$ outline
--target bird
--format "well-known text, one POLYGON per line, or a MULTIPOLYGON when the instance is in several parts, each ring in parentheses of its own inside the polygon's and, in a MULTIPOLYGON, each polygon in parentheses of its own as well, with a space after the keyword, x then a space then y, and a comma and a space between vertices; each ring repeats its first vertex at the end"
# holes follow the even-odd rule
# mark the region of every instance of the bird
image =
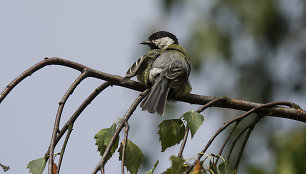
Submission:
POLYGON ((144 98, 140 106, 142 110, 146 110, 151 113, 157 113, 160 115, 164 115, 166 102, 167 99, 174 99, 182 97, 190 93, 191 89, 192 89, 188 79, 191 71, 191 63, 186 50, 180 45, 179 45, 177 37, 173 34, 167 31, 159 31, 150 35, 147 41, 139 43, 150 47, 150 50, 137 60, 128 70, 123 78, 122 83, 126 83, 131 77, 137 76, 138 81, 150 89, 149 93, 144 98))

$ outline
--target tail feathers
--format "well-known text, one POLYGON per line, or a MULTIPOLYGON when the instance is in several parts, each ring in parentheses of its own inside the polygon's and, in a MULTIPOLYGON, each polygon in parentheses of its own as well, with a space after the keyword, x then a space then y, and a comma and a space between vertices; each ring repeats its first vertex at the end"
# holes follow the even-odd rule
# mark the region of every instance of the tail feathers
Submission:
POLYGON ((154 84, 151 89, 149 93, 145 98, 141 104, 140 107, 144 110, 146 110, 151 113, 157 112, 159 115, 163 115, 164 113, 165 105, 168 94, 170 89, 169 86, 169 80, 164 77, 160 77, 164 79, 158 80, 155 81, 158 82, 154 84))

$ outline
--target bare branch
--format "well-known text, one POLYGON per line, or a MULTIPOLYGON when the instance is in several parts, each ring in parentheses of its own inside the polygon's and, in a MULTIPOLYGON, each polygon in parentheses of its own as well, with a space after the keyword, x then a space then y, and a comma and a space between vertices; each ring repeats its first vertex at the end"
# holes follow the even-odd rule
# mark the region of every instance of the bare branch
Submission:
POLYGON ((121 160, 122 160, 121 166, 121 170, 122 172, 120 173, 124 174, 124 167, 125 155, 126 145, 128 140, 128 136, 129 126, 127 122, 125 122, 125 129, 126 127, 125 132, 125 136, 123 144, 122 152, 122 156, 121 160))
MULTIPOLYGON (((225 100, 227 98, 222 97, 220 98, 216 98, 213 100, 207 103, 196 110, 196 112, 200 113, 202 112, 213 104, 219 101, 225 100)), ((189 130, 189 128, 190 127, 186 126, 184 137, 182 141, 180 149, 178 155, 178 157, 183 157, 182 154, 184 150, 185 144, 186 144, 189 130)))
POLYGON ((70 61, 58 58, 46 58, 42 61, 41 61, 34 65, 33 66, 22 73, 9 84, 0 95, 0 104, 2 101, 13 88, 24 79, 29 76, 30 76, 35 72, 40 69, 48 65, 61 65, 69 67, 77 70, 81 72, 86 68, 86 66, 70 61))
MULTIPOLYGON (((62 137, 65 133, 71 124, 72 126, 76 120, 85 108, 94 100, 97 95, 109 86, 110 86, 110 83, 108 82, 104 82, 104 83, 97 87, 86 99, 78 108, 66 123, 58 133, 58 134, 55 140, 55 146, 62 137)), ((47 152, 46 153, 47 157, 48 156, 50 149, 50 147, 49 147, 47 152)))
POLYGON ((115 142, 115 141, 122 129, 125 125, 125 122, 127 122, 134 111, 143 98, 146 96, 149 91, 149 89, 147 89, 141 93, 136 99, 130 107, 126 114, 125 115, 122 119, 120 124, 118 126, 113 136, 110 141, 110 142, 105 151, 102 157, 102 158, 92 173, 94 174, 97 173, 98 170, 104 166, 105 161, 112 147, 115 142))
MULTIPOLYGON (((285 101, 281 103, 285 103, 291 108, 278 107, 268 108, 264 108, 260 110, 260 113, 266 116, 271 116, 290 119, 303 122, 306 122, 306 112, 300 108, 299 107, 299 106, 293 103, 285 101)), ((262 104, 258 103, 241 100, 231 98, 227 98, 223 100, 225 101, 215 103, 215 104, 211 105, 211 107, 229 108, 237 110, 248 111, 254 108, 261 106, 262 104)), ((193 94, 189 94, 177 100, 193 104, 203 104, 203 105, 217 98, 217 97, 204 96, 193 94)))
MULTIPOLYGON (((21 81, 33 73, 47 65, 60 65, 72 68, 82 72, 85 68, 88 72, 88 77, 93 77, 107 81, 114 85, 120 86, 139 91, 143 91, 147 88, 145 86, 135 81, 129 80, 125 83, 121 83, 123 77, 115 75, 113 75, 98 71, 80 64, 67 60, 54 57, 55 58, 47 58, 33 66, 21 74, 8 85, 0 95, 0 103, 15 86, 21 81)), ((260 110, 261 113, 266 116, 272 116, 306 122, 306 112, 298 107, 300 106, 293 103, 287 102, 291 108, 278 107, 270 108, 265 108, 260 110)), ((245 111, 248 111, 254 108, 259 106, 263 104, 241 100, 230 98, 226 98, 221 102, 217 102, 211 105, 211 107, 215 107, 228 108, 245 111)), ((197 104, 204 105, 209 102, 217 98, 217 97, 204 96, 193 94, 189 94, 185 96, 176 100, 180 101, 185 102, 192 104, 197 104)))
POLYGON ((248 125, 247 127, 244 128, 238 135, 232 143, 231 147, 230 148, 229 152, 226 159, 229 160, 232 152, 236 144, 239 139, 244 133, 245 131, 249 129, 248 125))
POLYGON ((74 126, 70 125, 68 127, 68 132, 67 132, 65 140, 62 147, 59 159, 57 171, 57 174, 59 174, 60 169, 61 167, 62 161, 65 151, 66 145, 67 147, 68 140, 70 136, 73 129, 73 127, 74 126))
POLYGON ((262 117, 261 115, 258 115, 252 122, 248 127, 248 130, 246 135, 242 144, 242 146, 238 154, 238 157, 234 166, 234 170, 236 169, 237 171, 239 163, 242 156, 242 154, 243 152, 249 137, 255 126, 259 121, 262 117))
MULTIPOLYGON (((253 108, 247 112, 227 122, 215 132, 215 133, 208 142, 202 151, 198 154, 198 158, 196 159, 200 160, 200 159, 206 151, 217 136, 225 129, 230 125, 235 122, 239 121, 243 119, 249 115, 256 112, 256 111, 260 110, 264 108, 270 107, 278 105, 290 105, 290 103, 286 102, 273 102, 271 103, 263 104, 254 108, 253 108)), ((187 173, 189 173, 191 171, 195 164, 195 162, 190 166, 186 172, 187 173)))
POLYGON ((225 97, 216 98, 218 97, 215 98, 207 103, 205 104, 201 107, 196 110, 196 112, 201 113, 202 112, 209 107, 210 107, 214 104, 218 102, 221 102, 227 100, 227 98, 225 97))
POLYGON ((231 130, 225 141, 222 146, 218 154, 219 155, 217 159, 216 160, 215 164, 217 164, 219 159, 219 156, 221 156, 226 144, 227 144, 227 143, 229 139, 233 133, 235 129, 238 125, 240 122, 241 121, 237 121, 233 128, 231 130))
MULTIPOLYGON (((59 126, 62 113, 64 106, 66 102, 69 97, 80 83, 80 82, 86 78, 88 74, 86 70, 84 70, 77 79, 73 82, 64 95, 62 99, 59 103, 59 106, 55 121, 52 136, 50 146, 49 156, 52 157, 53 157, 55 145, 55 141, 57 134, 59 130, 59 126)), ((53 158, 50 158, 49 161, 49 168, 48 166, 49 171, 47 171, 51 174, 53 170, 53 158)), ((61 156, 63 155, 62 153, 61 156)))
POLYGON ((139 91, 143 91, 147 88, 143 85, 142 85, 137 82, 130 80, 123 84, 121 84, 122 77, 115 75, 113 75, 102 72, 96 70, 83 65, 72 61, 59 58, 55 57, 51 58, 46 58, 43 60, 34 65, 33 66, 22 73, 16 78, 1 92, 0 97, 0 104, 3 100, 14 87, 27 77, 32 75, 33 73, 42 68, 48 65, 59 65, 68 67, 79 71, 82 72, 86 69, 88 72, 88 77, 95 77, 95 78, 111 82, 114 85, 118 85, 132 89, 139 91))
POLYGON ((181 146, 179 150, 178 157, 184 158, 183 157, 183 155, 182 154, 184 150, 185 145, 187 141, 188 136, 189 128, 190 127, 186 126, 184 137, 182 141, 181 146))

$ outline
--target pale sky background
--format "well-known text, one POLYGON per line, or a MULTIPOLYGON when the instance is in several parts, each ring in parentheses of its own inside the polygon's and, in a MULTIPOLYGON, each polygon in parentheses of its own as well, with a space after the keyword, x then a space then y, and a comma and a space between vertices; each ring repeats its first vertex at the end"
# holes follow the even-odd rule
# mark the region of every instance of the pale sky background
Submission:
MULTIPOLYGON (((186 44, 185 40, 190 24, 197 19, 190 9, 166 19, 162 15, 159 1, 154 0, 118 1, 104 1, 92 0, 88 1, 72 0, 57 0, 51 1, 29 0, 12 0, 8 1, 0 1, 0 85, 1 91, 18 75, 45 57, 58 57, 74 61, 104 72, 117 75, 124 75, 129 66, 149 49, 139 43, 146 40, 151 33, 158 30, 167 30, 177 35, 182 45, 186 44)), ((29 161, 43 157, 50 143, 53 126, 59 102, 69 86, 79 75, 78 71, 59 66, 47 66, 24 80, 16 87, 11 92, 0 105, 0 163, 11 166, 7 174, 28 173, 27 165, 29 161)), ((125 88, 115 86, 109 88, 103 92, 88 106, 75 123, 73 132, 68 143, 61 169, 61 173, 91 173, 100 159, 93 136, 101 129, 110 127, 118 118, 122 118, 139 93, 125 88)), ((177 106, 175 114, 168 112, 163 118, 137 109, 129 122, 130 126, 129 139, 139 146, 144 154, 151 157, 147 163, 147 168, 141 167, 141 174, 152 167, 156 160, 160 161, 155 173, 160 173, 166 170, 171 164, 169 157, 178 153, 179 145, 172 147, 162 153, 157 134, 159 123, 165 119, 176 118, 189 110, 198 108, 198 106, 178 102, 173 104, 177 106)), ((197 75, 191 74, 192 93, 211 95, 212 87, 221 83, 225 90, 233 83, 232 79, 236 76, 221 64, 214 62, 208 64, 205 72, 201 72, 197 75), (213 67, 214 73, 204 79, 199 74, 210 72, 213 67), (222 77, 226 74, 227 78, 222 77)), ((192 141, 188 140, 184 157, 189 158, 201 151, 208 139, 223 122, 219 116, 226 111, 221 109, 215 110, 204 111, 205 121, 192 141)), ((65 106, 61 123, 65 123, 66 121, 86 97, 103 81, 91 78, 82 82, 70 97, 65 106)), ((106 165, 106 173, 120 173, 120 163, 117 151, 106 165)), ((197 3, 187 4, 189 9, 197 8, 200 1, 204 7, 203 14, 206 14, 205 8, 209 9, 214 0, 202 1, 198 0, 197 3)), ((301 104, 302 98, 294 96, 288 100, 301 104)), ((56 153, 60 151, 62 141, 57 147, 56 153)), ((120 142, 123 138, 123 134, 120 134, 120 142)), ((286 119, 281 119, 286 123, 286 119)), ((0 173, 4 173, 1 168, 0 173)))
MULTIPOLYGON (((71 60, 101 71, 118 75, 124 75, 129 66, 143 54, 147 48, 138 44, 142 41, 147 39, 153 28, 157 30, 167 30, 173 32, 184 44, 184 27, 176 27, 180 25, 163 20, 158 1, 153 0, 147 1, 140 0, 134 1, 78 1, 67 0, 46 1, 32 0, 24 1, 13 0, 0 2, 0 20, 1 24, 0 31, 0 87, 1 91, 16 77, 25 70, 46 57, 58 57, 71 60)), ((65 67, 55 66, 49 66, 40 70, 20 83, 5 99, 0 105, 0 130, 1 134, 0 153, 0 163, 11 166, 7 174, 28 173, 27 165, 29 161, 43 157, 49 145, 58 103, 67 89, 79 74, 79 72, 65 67)), ((75 123, 73 131, 67 147, 60 173, 91 173, 94 168, 99 161, 100 157, 93 137, 100 129, 110 127, 115 120, 122 117, 139 93, 131 90, 115 86, 107 89, 96 98, 85 110, 75 123)), ((135 113, 130 120, 130 129, 129 138, 141 148, 146 154, 153 156, 148 163, 148 167, 152 167, 156 160, 160 160, 157 173, 161 172, 171 165, 169 158, 172 154, 177 155, 179 145, 169 149, 163 153, 159 152, 161 148, 158 143, 157 130, 157 125, 163 120, 170 117, 159 117, 137 109, 135 113)), ((77 88, 67 102, 65 106, 61 123, 65 123, 79 105, 102 81, 90 78, 85 80, 77 88)), ((118 153, 115 153, 111 160, 106 164, 106 173, 120 173, 120 163, 118 159, 118 153)), ((199 107, 178 103, 174 104, 182 106, 178 111, 179 115, 186 111, 199 107)), ((192 143, 199 144, 206 142, 205 137, 200 137, 192 143)), ((188 148, 195 154, 202 149, 202 145, 197 148, 188 148)), ((55 152, 60 152, 61 145, 59 143, 55 152)), ((209 123, 218 122, 218 120, 213 120, 209 123)), ((193 88, 193 92, 197 93, 197 89, 193 88)), ((4 173, 1 168, 0 173, 4 173)))

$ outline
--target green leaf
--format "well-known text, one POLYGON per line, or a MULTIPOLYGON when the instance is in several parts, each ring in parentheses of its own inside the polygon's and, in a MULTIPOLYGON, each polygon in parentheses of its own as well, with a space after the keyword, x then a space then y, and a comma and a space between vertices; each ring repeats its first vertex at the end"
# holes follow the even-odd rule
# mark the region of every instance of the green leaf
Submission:
POLYGON ((159 126, 159 130, 158 134, 159 134, 162 147, 162 152, 164 152, 167 148, 179 143, 183 139, 185 131, 185 126, 181 119, 173 119, 171 120, 164 120, 159 126))
MULTIPOLYGON (((139 169, 141 164, 143 160, 143 156, 142 152, 139 147, 129 140, 128 140, 126 144, 125 155, 124 165, 131 174, 137 174, 138 170, 139 169)), ((123 145, 124 141, 122 141, 122 142, 118 151, 119 151, 120 155, 119 156, 119 160, 122 160, 122 155, 123 145)))
MULTIPOLYGON (((169 171, 170 174, 180 174, 184 172, 185 170, 184 165, 184 161, 186 161, 182 158, 177 157, 173 155, 170 158, 170 159, 172 163, 171 169, 169 171)), ((168 173, 168 170, 167 171, 168 173)))
POLYGON ((153 169, 151 169, 144 174, 153 174, 153 173, 157 166, 159 162, 160 161, 156 161, 156 163, 154 165, 153 169))
MULTIPOLYGON (((94 137, 96 140, 96 145, 98 146, 98 150, 99 152, 102 157, 108 145, 109 144, 112 137, 113 136, 116 129, 116 125, 115 123, 109 128, 101 129, 94 137)), ((116 150, 118 146, 119 139, 119 135, 116 139, 114 144, 109 154, 106 159, 105 163, 106 163, 116 150)))
POLYGON ((225 161, 220 164, 218 170, 219 168, 219 173, 222 174, 232 174, 233 172, 230 167, 227 161, 225 161))
POLYGON ((116 124, 114 123, 108 130, 106 133, 104 141, 104 145, 107 146, 108 146, 109 142, 110 144, 111 139, 114 134, 116 130, 116 124))
POLYGON ((186 121, 189 128, 191 132, 191 137, 192 139, 195 133, 196 133, 198 129, 202 124, 204 120, 204 117, 200 114, 198 112, 192 111, 190 111, 185 113, 184 112, 183 117, 186 121))
POLYGON ((168 168, 165 172, 162 173, 165 174, 163 173, 167 174, 171 174, 172 172, 172 168, 168 168))
POLYGON ((43 170, 44 171, 46 165, 46 161, 47 162, 45 157, 42 157, 44 158, 40 158, 35 160, 30 161, 28 165, 27 166, 27 167, 30 171, 30 173, 35 174, 42 174, 43 170))

